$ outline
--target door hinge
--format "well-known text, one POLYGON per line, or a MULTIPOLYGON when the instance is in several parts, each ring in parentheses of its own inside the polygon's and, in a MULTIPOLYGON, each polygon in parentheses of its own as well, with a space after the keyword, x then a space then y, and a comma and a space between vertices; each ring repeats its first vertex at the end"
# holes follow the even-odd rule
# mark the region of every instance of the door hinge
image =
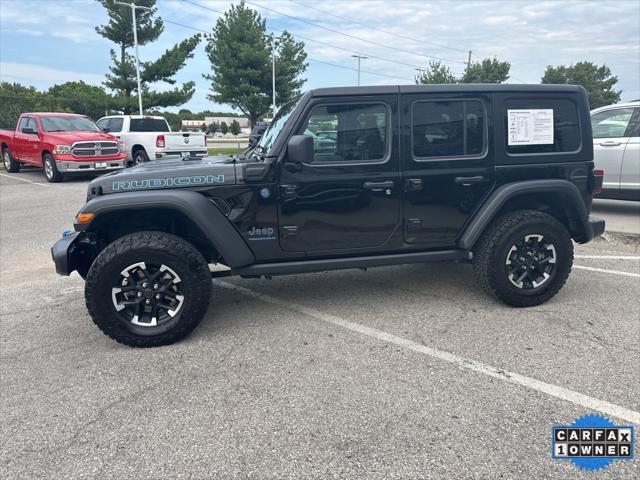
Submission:
POLYGON ((423 186, 423 180, 419 178, 412 178, 410 179, 406 179, 405 182, 405 190, 406 192, 422 190, 423 186))
POLYGON ((406 230, 410 232, 411 231, 416 231, 420 230, 422 226, 421 221, 422 223, 421 218, 407 218, 406 221, 406 230))
POLYGON ((280 188, 280 193, 282 198, 292 198, 296 196, 297 186, 295 185, 281 185, 280 188))

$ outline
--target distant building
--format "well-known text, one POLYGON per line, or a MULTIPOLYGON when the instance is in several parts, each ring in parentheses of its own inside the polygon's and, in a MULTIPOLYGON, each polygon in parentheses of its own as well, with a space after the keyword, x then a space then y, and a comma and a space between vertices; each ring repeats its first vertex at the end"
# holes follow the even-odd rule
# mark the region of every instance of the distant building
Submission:
POLYGON ((205 117, 205 121, 207 125, 214 123, 220 124, 224 122, 229 126, 234 120, 240 124, 240 128, 249 128, 249 122, 248 118, 244 117, 205 117))
POLYGON ((187 130, 201 130, 204 125, 205 127, 206 121, 204 120, 182 120, 182 129, 187 130))
POLYGON ((195 130, 200 131, 204 125, 210 125, 214 123, 220 124, 223 122, 230 126, 233 121, 237 121, 240 125, 240 129, 250 129, 249 119, 245 117, 207 117, 203 120, 182 120, 182 129, 187 130, 195 130))

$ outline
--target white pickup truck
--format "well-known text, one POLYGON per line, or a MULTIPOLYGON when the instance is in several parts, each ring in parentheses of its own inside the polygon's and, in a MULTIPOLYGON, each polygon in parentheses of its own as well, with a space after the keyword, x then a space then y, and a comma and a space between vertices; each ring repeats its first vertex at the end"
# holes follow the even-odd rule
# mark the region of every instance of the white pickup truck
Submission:
POLYGON ((207 151, 205 134, 192 132, 172 132, 165 118, 160 116, 120 115, 102 117, 96 123, 98 127, 119 139, 123 144, 128 156, 128 161, 134 164, 139 164, 152 160, 179 158, 187 155, 194 156, 205 156, 207 151))

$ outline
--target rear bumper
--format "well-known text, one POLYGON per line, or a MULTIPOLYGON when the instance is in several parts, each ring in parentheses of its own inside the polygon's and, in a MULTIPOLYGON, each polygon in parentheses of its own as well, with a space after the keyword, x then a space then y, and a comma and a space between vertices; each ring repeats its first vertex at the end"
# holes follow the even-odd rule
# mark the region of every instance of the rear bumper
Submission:
POLYGON ((589 216, 587 220, 584 224, 584 239, 579 243, 586 243, 603 234, 605 230, 605 220, 594 216, 589 216))
POLYGON ((64 173, 89 172, 101 172, 118 170, 126 167, 126 158, 121 159, 105 160, 102 159, 94 161, 74 162, 72 161, 56 160, 56 165, 59 172, 64 173))
POLYGON ((199 150, 170 151, 156 152, 155 155, 155 159, 178 159, 184 157, 183 153, 187 153, 191 156, 206 156, 208 152, 206 148, 199 150))
POLYGON ((51 252, 57 274, 67 276, 71 274, 73 270, 75 270, 70 261, 74 249, 75 251, 75 242, 76 243, 81 232, 75 232, 67 235, 58 240, 51 248, 51 252))

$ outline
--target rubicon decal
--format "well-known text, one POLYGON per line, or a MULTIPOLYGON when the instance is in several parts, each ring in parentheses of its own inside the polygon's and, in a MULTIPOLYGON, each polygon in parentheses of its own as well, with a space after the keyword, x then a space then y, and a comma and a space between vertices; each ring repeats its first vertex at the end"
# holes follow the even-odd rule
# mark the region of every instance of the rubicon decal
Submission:
POLYGON ((187 176, 163 178, 147 179, 120 181, 114 181, 111 188, 115 191, 145 189, 190 186, 220 184, 224 183, 224 175, 198 175, 196 176, 187 176))

